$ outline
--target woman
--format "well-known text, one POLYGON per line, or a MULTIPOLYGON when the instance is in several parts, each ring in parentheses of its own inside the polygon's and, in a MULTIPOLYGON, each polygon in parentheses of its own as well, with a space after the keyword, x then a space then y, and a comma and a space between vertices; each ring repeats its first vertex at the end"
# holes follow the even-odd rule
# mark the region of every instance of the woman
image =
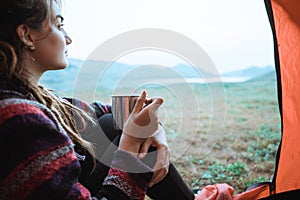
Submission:
POLYGON ((1 137, 0 146, 0 199, 144 199, 146 193, 156 199, 163 198, 169 193, 169 197, 175 199, 193 199, 193 194, 183 182, 176 170, 171 164, 168 168, 168 148, 166 144, 165 134, 158 122, 156 111, 163 102, 161 98, 152 99, 150 103, 145 106, 146 98, 146 92, 142 92, 129 119, 126 123, 122 134, 115 133, 109 128, 111 123, 109 111, 106 106, 96 103, 91 106, 77 100, 69 99, 64 99, 53 94, 38 84, 39 79, 45 71, 63 69, 67 67, 67 47, 72 41, 63 28, 63 18, 60 12, 60 2, 56 0, 1 0, 0 5, 0 132, 1 137), (95 150, 88 140, 91 132, 94 136, 99 124, 103 130, 104 134, 118 145, 116 149, 103 145, 95 150), (147 157, 142 156, 152 145, 158 149, 155 161, 147 161, 147 157), (103 157, 109 157, 111 163, 109 167, 100 162, 103 157))

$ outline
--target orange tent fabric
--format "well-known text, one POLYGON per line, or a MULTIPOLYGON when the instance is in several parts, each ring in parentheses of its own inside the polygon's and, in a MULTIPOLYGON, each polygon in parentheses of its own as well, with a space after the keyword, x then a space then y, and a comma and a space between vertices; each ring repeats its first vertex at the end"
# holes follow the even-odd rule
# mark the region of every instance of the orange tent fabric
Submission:
POLYGON ((274 19, 274 27, 273 32, 277 39, 277 46, 274 48, 278 48, 277 67, 280 79, 281 88, 280 95, 282 103, 281 106, 282 110, 281 114, 282 118, 282 139, 281 146, 278 152, 278 160, 276 172, 274 176, 274 192, 277 193, 298 189, 300 188, 300 171, 297 166, 300 166, 300 0, 271 0, 274 19))

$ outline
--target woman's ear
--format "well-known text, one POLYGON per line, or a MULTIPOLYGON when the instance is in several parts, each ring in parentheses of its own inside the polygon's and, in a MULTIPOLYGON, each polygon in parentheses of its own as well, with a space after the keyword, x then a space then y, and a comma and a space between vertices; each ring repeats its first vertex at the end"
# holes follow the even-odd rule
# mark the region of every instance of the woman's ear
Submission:
POLYGON ((19 37, 23 42, 25 45, 26 46, 32 51, 35 49, 34 45, 34 41, 30 33, 31 30, 27 25, 23 24, 17 27, 16 31, 19 37))

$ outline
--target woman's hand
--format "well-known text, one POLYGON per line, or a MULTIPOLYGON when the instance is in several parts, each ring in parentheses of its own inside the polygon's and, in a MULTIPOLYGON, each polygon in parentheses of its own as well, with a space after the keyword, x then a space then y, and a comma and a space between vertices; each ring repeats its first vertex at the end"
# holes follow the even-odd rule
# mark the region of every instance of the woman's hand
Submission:
POLYGON ((160 106, 163 102, 163 98, 154 98, 152 102, 145 106, 143 105, 146 101, 146 93, 144 90, 139 98, 138 98, 134 108, 126 122, 123 129, 123 133, 121 137, 119 145, 119 149, 130 152, 134 155, 137 156, 139 152, 140 148, 142 144, 145 140, 153 135, 158 129, 159 121, 158 123, 157 111, 160 106))
POLYGON ((159 127, 154 136, 151 137, 144 141, 140 149, 140 151, 138 157, 141 159, 145 157, 150 147, 151 146, 156 147, 157 151, 156 164, 155 162, 154 171, 155 171, 151 181, 150 180, 149 187, 150 187, 159 182, 167 175, 169 169, 170 155, 169 149, 168 147, 166 135, 164 130, 162 126, 160 124, 159 127))

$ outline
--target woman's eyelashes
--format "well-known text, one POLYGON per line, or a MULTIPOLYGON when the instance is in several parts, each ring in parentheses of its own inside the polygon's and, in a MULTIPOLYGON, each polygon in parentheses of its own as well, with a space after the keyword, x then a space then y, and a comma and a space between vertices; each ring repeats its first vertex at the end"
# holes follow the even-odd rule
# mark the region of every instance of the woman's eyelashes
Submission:
POLYGON ((59 30, 63 30, 63 26, 66 24, 60 23, 57 25, 57 27, 59 30))

